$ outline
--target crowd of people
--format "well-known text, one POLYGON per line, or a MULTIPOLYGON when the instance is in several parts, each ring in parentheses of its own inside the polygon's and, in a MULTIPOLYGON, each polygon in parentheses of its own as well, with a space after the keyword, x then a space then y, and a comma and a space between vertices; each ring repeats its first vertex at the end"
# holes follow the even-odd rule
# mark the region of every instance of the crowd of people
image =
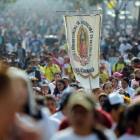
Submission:
POLYGON ((0 123, 0 138, 6 140, 16 139, 25 140, 31 139, 34 140, 62 140, 66 139, 83 140, 99 139, 106 140, 113 140, 117 139, 122 140, 138 140, 140 137, 140 120, 139 122, 140 114, 140 90, 139 86, 140 78, 139 40, 127 37, 123 37, 120 35, 115 37, 116 41, 111 41, 113 36, 107 36, 101 45, 99 65, 100 64, 99 87, 92 89, 94 90, 87 89, 75 78, 67 49, 67 45, 59 46, 58 42, 55 43, 53 50, 49 52, 48 48, 43 41, 39 40, 36 35, 32 35, 30 40, 27 45, 28 49, 22 48, 22 40, 18 39, 14 44, 17 48, 11 47, 13 48, 7 47, 7 43, 4 44, 0 52, 0 88, 1 92, 0 97, 0 106, 1 114, 0 119, 2 123, 0 123), (117 61, 111 66, 110 57, 118 57, 117 61), (35 46, 37 47, 36 51, 35 51, 35 46))
MULTIPOLYGON (((62 23, 59 16, 56 16, 55 13, 51 14, 48 8, 44 8, 47 4, 41 5, 43 3, 35 2, 31 14, 30 7, 22 6, 19 4, 10 9, 7 10, 7 13, 3 12, 0 18, 0 102, 0 139, 5 140, 78 140, 140 140, 140 40, 138 37, 129 35, 124 35, 123 32, 111 32, 105 37, 101 37, 101 41, 99 65, 99 87, 92 89, 87 89, 78 81, 74 75, 69 56, 67 44, 58 42, 54 42, 50 51, 50 46, 46 46, 44 38, 44 35, 58 35, 62 26, 62 23), (19 7, 22 9, 17 13, 19 7), (44 7, 42 9, 37 7, 44 7)), ((59 2, 60 6, 63 2, 59 2)))

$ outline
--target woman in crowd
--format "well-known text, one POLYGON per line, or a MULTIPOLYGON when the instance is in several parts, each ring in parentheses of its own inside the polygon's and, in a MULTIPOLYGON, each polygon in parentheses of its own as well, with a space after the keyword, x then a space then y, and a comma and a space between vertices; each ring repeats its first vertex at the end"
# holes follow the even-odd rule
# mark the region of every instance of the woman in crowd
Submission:
POLYGON ((43 84, 41 87, 41 91, 43 95, 51 94, 51 92, 50 88, 47 84, 43 84))
POLYGON ((69 86, 70 82, 69 78, 65 77, 63 77, 64 82, 65 80, 66 88, 69 86))
POLYGON ((11 130, 10 128, 7 138, 6 136, 6 140, 10 138, 11 139, 25 139, 25 140, 30 137, 32 140, 36 140, 40 139, 40 135, 39 137, 40 132, 37 129, 36 131, 37 126, 36 128, 35 118, 37 118, 39 117, 38 112, 35 105, 35 101, 33 95, 33 91, 30 80, 28 77, 28 76, 24 71, 14 68, 7 70, 7 73, 12 80, 12 83, 13 89, 15 92, 17 96, 16 97, 16 105, 15 110, 16 108, 15 120, 13 121, 13 125, 11 125, 11 130), (30 121, 30 125, 29 123, 30 121))
POLYGON ((16 106, 18 106, 17 112, 16 115, 16 122, 14 122, 16 126, 17 127, 11 130, 10 131, 10 139, 15 133, 14 137, 14 139, 16 135, 17 139, 23 140, 22 139, 26 140, 30 139, 35 140, 49 140, 54 133, 55 131, 55 124, 59 123, 55 120, 51 120, 49 119, 50 113, 48 109, 46 108, 42 108, 43 104, 42 102, 38 102, 39 105, 37 105, 37 103, 35 100, 33 93, 33 91, 30 80, 25 72, 17 69, 11 69, 8 71, 8 75, 10 75, 13 81, 13 83, 12 83, 17 95, 17 99, 16 106), (17 86, 18 84, 18 88, 17 86))
POLYGON ((122 89, 123 91, 127 91, 129 93, 131 100, 134 96, 134 89, 130 88, 129 85, 129 79, 127 78, 123 78, 122 81, 122 89))
POLYGON ((106 59, 103 53, 101 53, 100 56, 100 67, 103 67, 109 78, 110 76, 111 78, 111 67, 109 62, 107 61, 106 60, 106 59))
POLYGON ((54 81, 51 83, 49 85, 51 92, 53 92, 56 86, 56 84, 57 80, 61 79, 61 73, 57 72, 54 74, 54 81))
POLYGON ((113 86, 111 82, 107 82, 103 85, 103 89, 104 93, 106 93, 108 95, 112 93, 113 93, 113 86))
POLYGON ((136 90, 136 88, 140 87, 139 86, 140 80, 140 69, 135 69, 134 72, 135 79, 132 80, 130 85, 132 85, 130 87, 136 90))
POLYGON ((64 80, 60 79, 61 80, 57 80, 55 89, 54 90, 52 93, 53 96, 55 97, 56 101, 60 101, 62 94, 64 90, 65 88, 66 90, 66 86, 64 80))
POLYGON ((55 114, 56 112, 57 104, 56 106, 56 101, 54 97, 50 95, 46 95, 45 98, 46 103, 46 107, 50 110, 51 115, 55 114))
POLYGON ((119 86, 118 88, 118 82, 119 82, 117 78, 112 77, 110 80, 111 84, 112 83, 114 91, 112 92, 116 93, 120 88, 119 86))
POLYGON ((109 57, 115 57, 115 53, 114 49, 110 49, 110 50, 107 56, 107 60, 109 61, 109 57))
POLYGON ((103 93, 101 93, 98 98, 100 105, 100 107, 102 107, 104 103, 106 98, 107 98, 107 94, 103 93))

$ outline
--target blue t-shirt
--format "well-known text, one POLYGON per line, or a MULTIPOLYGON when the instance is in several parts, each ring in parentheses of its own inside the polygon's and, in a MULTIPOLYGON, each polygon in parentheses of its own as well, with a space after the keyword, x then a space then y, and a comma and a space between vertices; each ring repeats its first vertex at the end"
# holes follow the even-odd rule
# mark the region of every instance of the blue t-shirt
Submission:
POLYGON ((30 47, 31 45, 31 49, 33 53, 37 53, 41 51, 41 45, 43 45, 43 43, 39 40, 32 40, 29 44, 30 47))

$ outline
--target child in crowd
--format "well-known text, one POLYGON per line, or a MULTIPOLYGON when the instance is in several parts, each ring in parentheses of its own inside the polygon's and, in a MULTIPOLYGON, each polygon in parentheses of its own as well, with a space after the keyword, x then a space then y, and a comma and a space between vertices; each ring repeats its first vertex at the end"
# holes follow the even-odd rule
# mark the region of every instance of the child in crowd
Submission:
POLYGON ((108 78, 107 74, 106 73, 105 71, 104 73, 104 68, 102 67, 100 67, 100 76, 103 80, 103 83, 107 82, 108 78))
POLYGON ((112 83, 114 91, 112 92, 116 93, 120 88, 118 85, 118 81, 119 82, 117 78, 112 77, 110 80, 111 84, 112 83))
POLYGON ((92 91, 95 96, 96 102, 96 106, 99 107, 100 106, 99 101, 98 99, 100 94, 103 92, 101 88, 96 88, 92 90, 92 91))
POLYGON ((121 85, 121 80, 123 75, 118 72, 115 72, 113 75, 113 77, 117 78, 119 82, 118 83, 119 88, 121 85))
POLYGON ((46 95, 45 98, 46 103, 46 107, 50 110, 52 116, 56 111, 57 105, 56 106, 56 101, 54 97, 50 95, 46 95))
POLYGON ((104 93, 106 93, 108 95, 112 93, 113 93, 113 86, 111 82, 107 82, 103 85, 103 89, 104 93))
POLYGON ((98 98, 101 108, 102 107, 107 96, 107 94, 103 93, 101 93, 98 98))
POLYGON ((43 95, 51 94, 51 91, 48 85, 47 84, 43 84, 41 87, 41 91, 43 95))

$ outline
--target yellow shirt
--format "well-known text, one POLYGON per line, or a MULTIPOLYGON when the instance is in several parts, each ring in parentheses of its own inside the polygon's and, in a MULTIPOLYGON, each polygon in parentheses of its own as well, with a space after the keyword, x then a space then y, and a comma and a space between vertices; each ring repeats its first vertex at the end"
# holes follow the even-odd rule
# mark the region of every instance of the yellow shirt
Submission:
POLYGON ((103 83, 104 83, 108 80, 108 76, 107 76, 106 72, 102 72, 104 73, 100 73, 100 77, 103 79, 103 83))
POLYGON ((54 79, 54 73, 57 72, 61 72, 61 71, 58 65, 52 65, 51 67, 47 66, 48 67, 44 66, 44 70, 46 79, 48 79, 52 82, 54 79))
POLYGON ((71 79, 74 79, 74 74, 71 66, 69 66, 68 71, 69 74, 71 74, 71 79))
POLYGON ((121 64, 118 63, 116 68, 116 64, 114 64, 113 69, 113 73, 116 72, 121 72, 123 69, 125 65, 123 64, 125 63, 121 64))

